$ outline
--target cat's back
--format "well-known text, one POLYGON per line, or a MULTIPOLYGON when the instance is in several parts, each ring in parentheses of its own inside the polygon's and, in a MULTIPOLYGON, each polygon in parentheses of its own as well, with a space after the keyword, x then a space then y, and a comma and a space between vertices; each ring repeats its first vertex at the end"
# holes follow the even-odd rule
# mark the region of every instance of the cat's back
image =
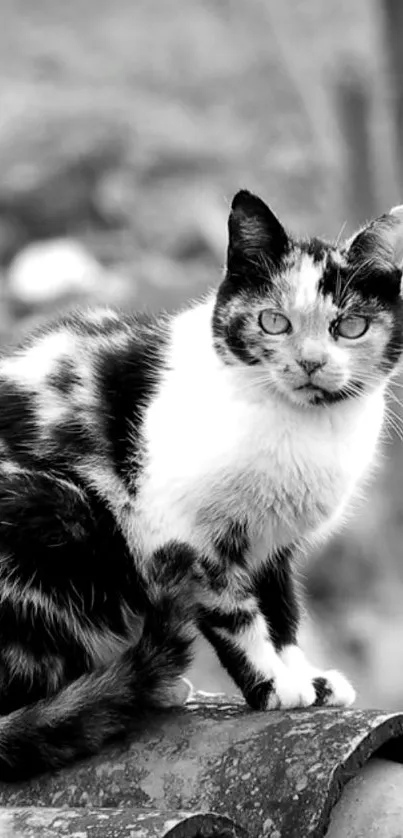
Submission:
POLYGON ((164 361, 164 355, 169 329, 167 320, 150 316, 125 315, 112 309, 96 308, 62 317, 31 334, 28 338, 0 358, 0 442, 21 458, 22 453, 51 458, 58 451, 76 450, 82 456, 100 455, 111 459, 113 469, 119 473, 128 466, 129 448, 135 435, 135 427, 157 387, 164 361))

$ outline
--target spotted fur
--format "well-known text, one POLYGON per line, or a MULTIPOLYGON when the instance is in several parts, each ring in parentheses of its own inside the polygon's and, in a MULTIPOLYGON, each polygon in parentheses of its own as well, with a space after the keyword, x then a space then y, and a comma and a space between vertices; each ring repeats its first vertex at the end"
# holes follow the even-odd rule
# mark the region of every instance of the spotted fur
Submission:
POLYGON ((338 672, 317 672, 298 647, 299 604, 293 576, 297 552, 335 530, 374 462, 384 416, 385 388, 402 355, 401 243, 402 229, 400 210, 377 220, 340 247, 316 239, 295 241, 261 200, 243 191, 234 198, 230 218, 227 273, 217 291, 172 317, 132 316, 104 309, 73 314, 48 325, 0 360, 0 713, 0 779, 15 779, 59 766, 97 751, 106 742, 134 729, 139 721, 169 700, 171 686, 188 665, 195 630, 203 632, 251 706, 260 709, 351 703, 355 691, 338 672), (358 313, 368 321, 368 330, 354 342, 336 336, 339 318, 358 313), (274 307, 290 324, 282 335, 269 335, 262 327, 261 312, 274 307))

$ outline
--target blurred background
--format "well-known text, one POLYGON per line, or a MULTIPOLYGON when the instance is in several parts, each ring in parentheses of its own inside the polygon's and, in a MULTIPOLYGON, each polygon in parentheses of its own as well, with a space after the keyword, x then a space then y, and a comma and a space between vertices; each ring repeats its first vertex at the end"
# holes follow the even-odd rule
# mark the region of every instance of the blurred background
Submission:
MULTIPOLYGON (((403 2, 397 0, 188 0, 0 0, 0 341, 12 342, 37 321, 74 304, 94 301, 129 306, 174 309, 218 282, 225 257, 227 211, 233 193, 242 186, 259 192, 293 231, 336 238, 403 200, 403 2)), ((403 493, 401 391, 398 385, 390 398, 390 423, 376 480, 342 535, 300 567, 310 616, 304 629, 304 646, 316 662, 343 667, 359 690, 361 704, 400 709, 403 704, 403 493)), ((197 686, 208 690, 232 688, 208 649, 201 643, 192 675, 197 686)))

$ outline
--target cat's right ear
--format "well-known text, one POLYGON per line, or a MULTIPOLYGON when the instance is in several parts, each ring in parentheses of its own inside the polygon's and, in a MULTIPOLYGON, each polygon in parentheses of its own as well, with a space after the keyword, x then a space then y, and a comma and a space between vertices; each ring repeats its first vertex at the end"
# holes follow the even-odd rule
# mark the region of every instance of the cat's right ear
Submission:
POLYGON ((268 206, 258 197, 246 190, 241 190, 235 196, 232 202, 228 225, 229 240, 228 245, 228 269, 236 271, 239 265, 256 262, 259 256, 264 256, 266 262, 274 268, 278 267, 289 246, 289 240, 286 232, 280 222, 268 206))

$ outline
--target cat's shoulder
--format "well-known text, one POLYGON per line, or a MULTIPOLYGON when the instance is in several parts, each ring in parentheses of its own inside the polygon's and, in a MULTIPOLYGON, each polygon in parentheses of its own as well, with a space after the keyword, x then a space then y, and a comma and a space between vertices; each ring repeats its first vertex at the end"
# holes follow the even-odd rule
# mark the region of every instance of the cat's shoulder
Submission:
POLYGON ((81 370, 93 368, 98 370, 112 359, 116 360, 130 356, 137 365, 150 362, 167 343, 169 332, 169 321, 167 317, 143 313, 125 312, 108 307, 98 307, 76 310, 53 319, 35 328, 13 345, 4 348, 0 356, 0 382, 6 379, 29 389, 35 389, 50 381, 56 387, 60 384, 61 389, 66 390, 70 378, 77 378, 81 370))
POLYGON ((165 363, 166 346, 169 339, 169 320, 165 317, 128 313, 109 308, 96 307, 63 315, 34 330, 18 344, 4 352, 0 358, 0 443, 25 461, 27 452, 48 453, 51 459, 67 447, 82 452, 101 447, 102 439, 109 439, 113 450, 117 439, 124 452, 119 451, 119 462, 126 454, 135 429, 133 416, 139 418, 153 394, 165 363))

